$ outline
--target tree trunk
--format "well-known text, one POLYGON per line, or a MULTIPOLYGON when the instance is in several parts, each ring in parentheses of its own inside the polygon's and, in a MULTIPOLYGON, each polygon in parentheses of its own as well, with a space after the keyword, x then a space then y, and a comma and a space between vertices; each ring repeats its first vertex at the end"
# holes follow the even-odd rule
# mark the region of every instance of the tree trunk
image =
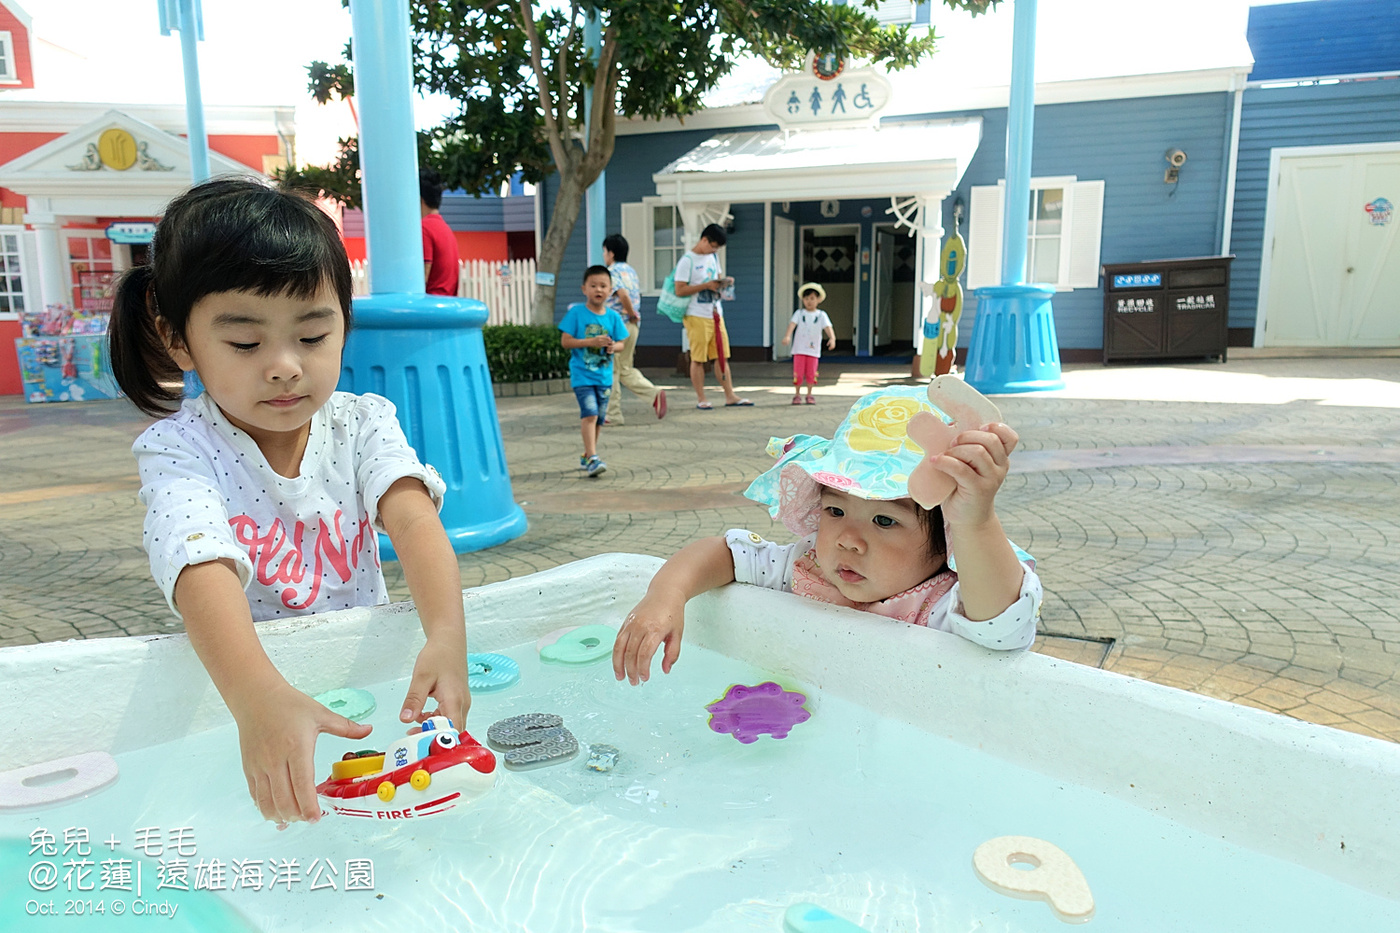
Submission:
POLYGON ((549 286, 536 283, 532 311, 532 321, 537 324, 554 324, 554 307, 557 287, 561 284, 567 288, 569 283, 558 283, 557 278, 563 256, 581 211, 586 188, 581 182, 579 166, 571 165, 559 174, 560 184, 551 213, 547 231, 541 242, 540 255, 537 259, 537 270, 556 276, 556 285, 549 286))

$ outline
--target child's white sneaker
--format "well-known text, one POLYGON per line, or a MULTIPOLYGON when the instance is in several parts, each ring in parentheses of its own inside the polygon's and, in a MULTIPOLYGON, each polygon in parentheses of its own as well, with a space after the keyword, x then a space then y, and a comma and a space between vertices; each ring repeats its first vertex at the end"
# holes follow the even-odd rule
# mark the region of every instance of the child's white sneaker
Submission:
POLYGON ((606 464, 596 455, 587 460, 585 469, 588 476, 595 477, 606 471, 606 464))

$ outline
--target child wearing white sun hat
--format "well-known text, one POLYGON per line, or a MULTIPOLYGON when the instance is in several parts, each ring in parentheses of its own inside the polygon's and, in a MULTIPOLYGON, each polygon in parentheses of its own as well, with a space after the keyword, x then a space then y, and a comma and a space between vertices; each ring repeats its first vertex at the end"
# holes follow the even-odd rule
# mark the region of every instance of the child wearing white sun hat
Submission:
POLYGON ((791 404, 802 404, 801 393, 803 384, 807 386, 806 404, 815 404, 812 391, 816 384, 823 337, 828 350, 835 349, 836 339, 831 319, 819 306, 827 298, 823 286, 815 282, 808 282, 798 288, 802 304, 794 313, 781 342, 785 345, 791 343, 795 393, 791 404))
POLYGON ((957 634, 986 647, 1001 650, 1025 649, 1033 642, 1043 594, 1031 557, 1007 540, 993 506, 1018 437, 991 404, 955 376, 943 376, 928 386, 897 386, 859 398, 830 440, 810 435, 771 439, 768 450, 779 462, 750 485, 745 495, 766 505, 800 541, 778 545, 742 528, 695 542, 675 554, 654 577, 643 600, 629 613, 614 646, 614 674, 635 684, 648 679, 653 655, 663 645, 662 671, 668 672, 679 653, 687 599, 732 581, 758 585, 957 634))

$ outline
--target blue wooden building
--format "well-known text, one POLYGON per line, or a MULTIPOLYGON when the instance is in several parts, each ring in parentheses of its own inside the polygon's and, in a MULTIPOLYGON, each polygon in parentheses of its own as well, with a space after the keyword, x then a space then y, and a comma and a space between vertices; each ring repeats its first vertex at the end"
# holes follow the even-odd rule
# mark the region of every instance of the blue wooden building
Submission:
POLYGON ((1400 245, 1393 205, 1400 203, 1400 3, 1395 0, 1312 0, 1305 2, 1253 7, 1247 33, 1256 64, 1238 102, 1240 113, 1229 248, 1235 255, 1231 297, 1231 324, 1255 346, 1342 347, 1400 347, 1400 245))
MULTIPOLYGON (((1400 345, 1400 317, 1374 314, 1375 301, 1400 285, 1400 250, 1384 209, 1400 191, 1400 0, 1323 0, 1254 6, 1227 0, 1187 0, 1146 13, 1144 5, 1077 0, 1041 0, 1028 278, 1054 285, 1057 336, 1066 361, 1101 359, 1103 336, 1102 264, 1235 253, 1229 324, 1231 345, 1400 345), (1279 251, 1318 255, 1316 240, 1333 249, 1327 262, 1278 261, 1279 251), (1280 183, 1304 192, 1296 209, 1278 198, 1280 183), (1167 155, 1175 149, 1187 158, 1174 174, 1167 155)), ((853 64, 810 61, 808 71, 786 75, 746 62, 712 96, 710 108, 683 121, 622 122, 606 178, 607 229, 626 235, 647 296, 654 296, 676 260, 707 222, 721 222, 731 232, 720 262, 738 285, 725 314, 736 360, 781 358, 780 341, 801 281, 821 281, 844 353, 907 358, 929 299, 918 283, 933 281, 939 242, 956 225, 970 243, 962 346, 976 325, 975 287, 995 283, 998 267, 1012 5, 980 18, 932 4, 884 3, 881 14, 932 25, 941 39, 937 55, 914 70, 891 74, 853 64)), ((639 343, 641 363, 671 363, 682 340, 679 326, 648 312, 639 343)), ((586 256, 582 217, 560 270, 556 315, 575 299, 586 256)), ((556 185, 544 185, 540 212, 547 224, 556 185)))

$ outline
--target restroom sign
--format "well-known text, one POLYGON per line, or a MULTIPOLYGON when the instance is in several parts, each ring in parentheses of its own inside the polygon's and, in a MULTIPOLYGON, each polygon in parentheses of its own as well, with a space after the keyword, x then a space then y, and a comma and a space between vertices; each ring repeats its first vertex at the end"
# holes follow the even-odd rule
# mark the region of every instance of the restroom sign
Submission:
POLYGON ((767 113, 782 129, 831 128, 847 126, 873 125, 891 101, 892 87, 884 75, 870 68, 847 70, 829 62, 820 62, 810 53, 804 71, 786 75, 769 88, 762 102, 767 113))
POLYGON ((1363 206, 1372 225, 1386 225, 1391 221, 1393 214, 1393 203, 1384 197, 1379 197, 1363 206))

